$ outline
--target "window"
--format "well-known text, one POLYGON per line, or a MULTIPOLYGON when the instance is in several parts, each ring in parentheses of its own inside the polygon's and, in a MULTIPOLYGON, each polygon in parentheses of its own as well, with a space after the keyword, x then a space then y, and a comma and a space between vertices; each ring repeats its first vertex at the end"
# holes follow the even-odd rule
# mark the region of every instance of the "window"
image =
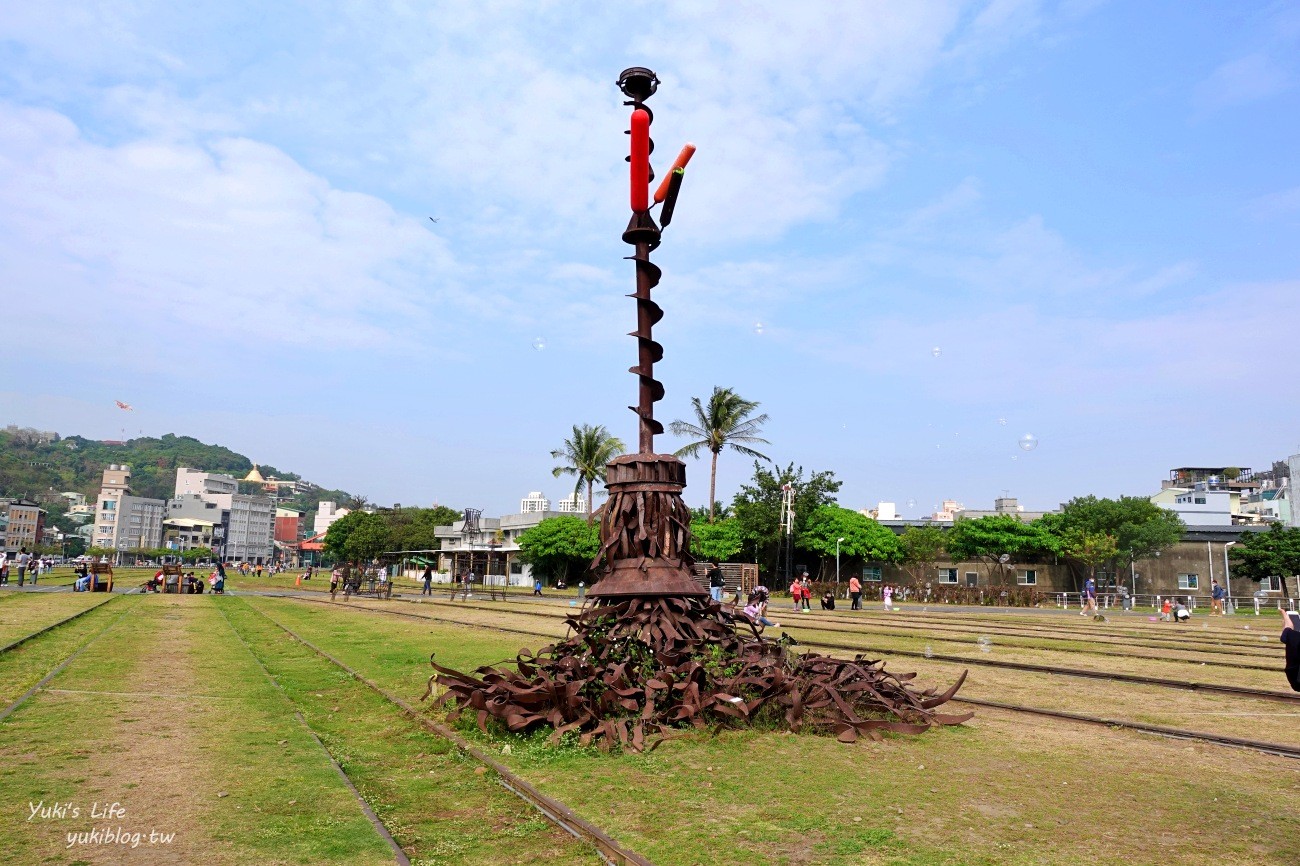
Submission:
POLYGON ((864 567, 862 571, 862 577, 863 581, 872 582, 880 582, 882 579, 882 570, 878 567, 864 567))
POLYGON ((1199 578, 1197 574, 1178 574, 1178 588, 1186 590, 1198 590, 1199 578))
POLYGON ((1206 504, 1207 501, 1205 497, 1196 497, 1194 500, 1194 504, 1206 504))
POLYGON ((1282 588, 1280 576, 1273 576, 1260 579, 1260 589, 1269 592, 1280 592, 1282 588))
POLYGON ((943 569, 938 569, 938 582, 942 584, 954 584, 958 583, 958 572, 956 568, 947 568, 943 569))
POLYGON ((1027 569, 1019 572, 1017 579, 1017 583, 1021 585, 1036 585, 1036 571, 1032 569, 1027 569))

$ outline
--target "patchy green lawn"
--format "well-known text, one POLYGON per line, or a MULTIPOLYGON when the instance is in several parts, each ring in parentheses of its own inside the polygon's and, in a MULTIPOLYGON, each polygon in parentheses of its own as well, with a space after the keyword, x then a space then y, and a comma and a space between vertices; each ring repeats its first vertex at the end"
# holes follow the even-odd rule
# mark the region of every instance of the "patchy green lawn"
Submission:
MULTIPOLYGON (((496 736, 485 740, 524 776, 657 863, 1093 864, 1104 863, 1291 864, 1300 854, 1300 843, 1279 830, 1300 804, 1300 766, 1293 761, 1242 751, 985 711, 965 726, 848 747, 825 737, 746 731, 717 736, 686 735, 647 755, 599 755, 584 750, 547 748, 537 737, 496 736)), ((370 613, 353 606, 333 608, 279 599, 248 599, 251 605, 266 611, 382 684, 407 697, 422 691, 428 651, 437 651, 440 662, 464 668, 512 657, 519 647, 542 640, 370 613)), ((1105 715, 1109 707, 1099 702, 1090 710, 1105 715)))

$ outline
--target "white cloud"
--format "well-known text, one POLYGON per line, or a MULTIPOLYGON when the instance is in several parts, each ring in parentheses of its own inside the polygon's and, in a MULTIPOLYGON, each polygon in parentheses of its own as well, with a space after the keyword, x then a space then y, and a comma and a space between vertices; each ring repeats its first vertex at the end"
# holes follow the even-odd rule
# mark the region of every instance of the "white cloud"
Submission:
POLYGON ((1258 51, 1222 64, 1204 81, 1197 86, 1194 92, 1194 102, 1202 111, 1212 111, 1265 99, 1282 92, 1293 84, 1287 71, 1265 51, 1258 51))
POLYGON ((16 289, 10 311, 39 321, 52 299, 89 315, 75 319, 94 330, 97 320, 132 330, 142 322, 162 335, 173 330, 224 338, 274 334, 276 339, 302 345, 325 339, 338 346, 383 346, 405 331, 394 323, 421 326, 431 305, 456 298, 454 263, 437 237, 375 197, 338 190, 273 147, 241 138, 216 139, 207 148, 151 140, 106 147, 87 142, 68 119, 53 112, 0 105, 0 265, 6 284, 16 289))
POLYGON ((1247 203, 1247 212, 1259 219, 1270 219, 1288 216, 1300 212, 1300 185, 1261 196, 1247 203))

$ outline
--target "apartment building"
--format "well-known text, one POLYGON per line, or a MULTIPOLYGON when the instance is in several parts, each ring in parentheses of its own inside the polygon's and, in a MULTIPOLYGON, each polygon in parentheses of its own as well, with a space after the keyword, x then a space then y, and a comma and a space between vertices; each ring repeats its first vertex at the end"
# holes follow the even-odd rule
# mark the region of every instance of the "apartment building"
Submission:
POLYGON ((7 555, 25 548, 30 552, 42 541, 45 513, 36 502, 25 499, 17 499, 9 502, 5 514, 7 521, 4 542, 4 549, 7 555))
POLYGON ((123 551, 142 548, 156 548, 162 545, 163 524, 166 514, 166 504, 163 500, 133 496, 130 487, 130 467, 125 464, 111 464, 103 473, 100 492, 96 502, 93 546, 123 551))

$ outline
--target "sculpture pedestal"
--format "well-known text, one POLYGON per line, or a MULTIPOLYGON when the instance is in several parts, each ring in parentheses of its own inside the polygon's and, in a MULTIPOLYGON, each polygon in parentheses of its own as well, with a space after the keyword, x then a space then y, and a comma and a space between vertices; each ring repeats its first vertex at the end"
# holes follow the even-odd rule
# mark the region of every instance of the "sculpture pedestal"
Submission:
POLYGON ((609 497, 601 522, 601 550, 592 571, 595 582, 590 594, 592 598, 676 596, 708 596, 707 591, 695 577, 693 571, 694 560, 690 552, 690 514, 681 497, 685 482, 685 464, 674 455, 632 454, 616 458, 608 465, 607 482, 609 497))

